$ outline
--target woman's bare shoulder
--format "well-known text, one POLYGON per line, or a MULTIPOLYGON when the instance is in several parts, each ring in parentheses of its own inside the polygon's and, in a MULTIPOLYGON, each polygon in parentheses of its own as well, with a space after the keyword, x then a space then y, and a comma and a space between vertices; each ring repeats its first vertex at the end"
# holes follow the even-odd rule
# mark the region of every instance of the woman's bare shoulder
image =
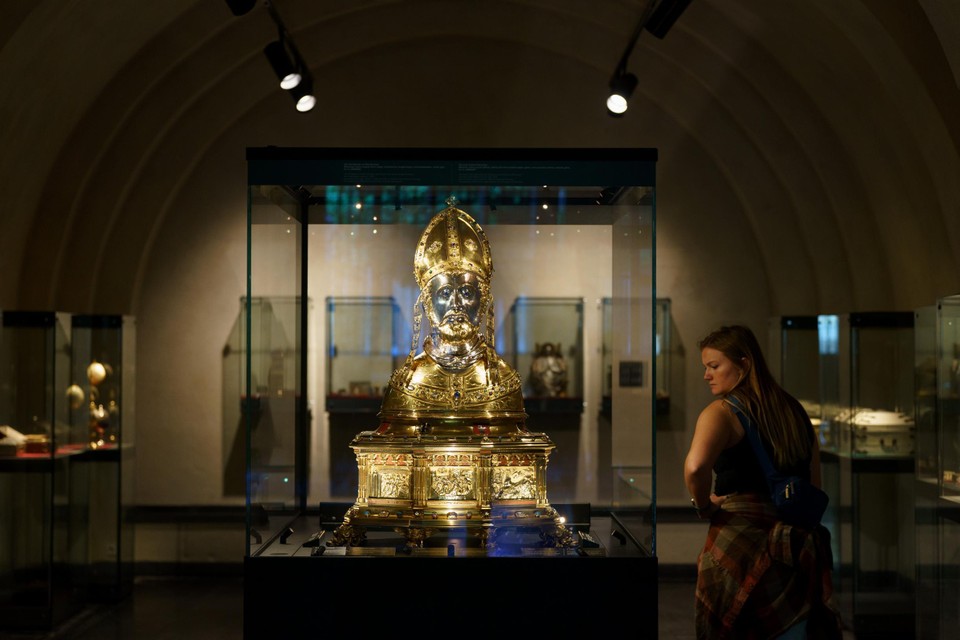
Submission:
POLYGON ((718 429, 739 433, 738 422, 730 406, 722 399, 716 399, 707 405, 701 412, 696 425, 701 425, 705 428, 718 429))
POLYGON ((700 419, 716 420, 718 419, 725 420, 733 415, 727 404, 723 399, 718 398, 709 403, 701 412, 700 419))

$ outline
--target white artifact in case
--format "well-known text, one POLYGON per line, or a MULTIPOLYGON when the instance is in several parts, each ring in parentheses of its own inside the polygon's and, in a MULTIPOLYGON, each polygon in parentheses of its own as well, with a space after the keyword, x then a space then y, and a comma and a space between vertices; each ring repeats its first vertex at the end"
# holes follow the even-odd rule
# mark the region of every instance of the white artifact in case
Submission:
POLYGON ((853 440, 853 451, 854 455, 905 456, 912 456, 914 452, 915 432, 914 417, 901 412, 863 409, 854 413, 850 421, 853 440))
POLYGON ((26 437, 12 427, 5 425, 0 425, 0 457, 11 457, 16 456, 19 451, 23 449, 26 443, 26 437))

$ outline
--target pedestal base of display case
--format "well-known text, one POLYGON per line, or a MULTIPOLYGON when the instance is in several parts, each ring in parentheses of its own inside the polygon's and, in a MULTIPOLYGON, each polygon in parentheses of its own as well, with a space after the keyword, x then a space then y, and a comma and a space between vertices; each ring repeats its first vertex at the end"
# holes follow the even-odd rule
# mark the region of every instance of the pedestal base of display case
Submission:
MULTIPOLYGON (((496 634, 528 626, 539 636, 557 631, 564 634, 594 619, 611 628, 641 629, 643 637, 657 637, 658 603, 658 562, 634 535, 636 527, 628 517, 620 519, 613 514, 573 528, 584 542, 579 549, 529 549, 519 556, 482 556, 453 543, 446 547, 412 549, 385 541, 362 548, 325 548, 322 529, 310 535, 312 518, 301 517, 290 524, 289 532, 244 561, 244 638, 271 638, 341 629, 346 625, 372 633, 458 633, 481 628, 496 634)), ((583 520, 579 507, 573 506, 572 520, 583 520)))
POLYGON ((322 557, 299 560, 291 558, 247 557, 244 570, 244 639, 295 637, 308 633, 313 636, 350 627, 372 634, 452 634, 469 632, 499 634, 527 626, 538 638, 550 633, 564 634, 595 621, 610 629, 642 629, 644 637, 657 637, 657 559, 564 558, 322 557))

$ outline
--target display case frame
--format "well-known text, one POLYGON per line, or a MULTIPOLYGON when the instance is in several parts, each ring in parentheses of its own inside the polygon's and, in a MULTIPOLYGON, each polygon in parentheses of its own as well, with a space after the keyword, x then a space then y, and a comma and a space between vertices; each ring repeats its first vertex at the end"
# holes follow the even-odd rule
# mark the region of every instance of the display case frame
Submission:
MULTIPOLYGON (((647 503, 654 491, 654 480, 650 467, 625 465, 621 466, 607 463, 612 457, 612 441, 610 430, 611 391, 614 386, 612 336, 612 301, 608 298, 601 298, 598 304, 601 314, 600 359, 601 383, 601 399, 598 420, 600 426, 598 449, 601 468, 610 470, 602 477, 603 495, 611 495, 611 505, 616 508, 629 508, 647 503)), ((651 372, 655 398, 655 417, 658 428, 666 428, 670 417, 672 360, 675 355, 671 335, 672 329, 671 300, 667 298, 656 298, 654 302, 654 360, 651 372)), ((632 372, 617 370, 616 384, 621 384, 621 374, 629 381, 632 372)))
POLYGON ((399 306, 393 296, 328 296, 326 300, 326 411, 333 413, 376 413, 380 407, 384 392, 392 374, 402 363, 406 352, 402 344, 403 324, 399 306))
MULTIPOLYGON (((603 287, 611 290, 615 365, 637 375, 611 390, 615 466, 647 469, 653 477, 655 447, 653 374, 654 328, 654 195, 656 150, 643 149, 512 150, 284 149, 248 149, 250 244, 250 295, 297 295, 303 298, 334 288, 338 295, 356 295, 353 273, 372 283, 360 244, 350 239, 351 249, 324 258, 337 261, 337 271, 316 263, 315 236, 342 232, 386 239, 415 237, 451 193, 490 235, 497 268, 494 299, 513 299, 498 292, 523 284, 530 275, 513 269, 519 280, 505 279, 513 246, 541 228, 560 234, 577 226, 606 235, 612 273, 603 287)), ((558 570, 576 582, 578 576, 601 582, 624 572, 637 576, 640 583, 629 596, 615 594, 594 605, 596 612, 617 620, 640 600, 656 619, 655 486, 651 486, 647 502, 633 511, 595 516, 588 505, 584 530, 600 543, 507 558, 490 556, 439 561, 424 550, 389 547, 390 571, 412 576, 429 564, 436 584, 468 572, 475 587, 480 575, 509 573, 511 584, 532 598, 531 611, 552 612, 560 603, 541 587, 558 570), (474 572, 465 565, 479 563, 510 562, 474 572), (405 565, 411 555, 419 557, 420 567, 405 565)), ((307 480, 295 482, 293 495, 269 504, 248 489, 248 531, 245 564, 245 625, 248 631, 264 623, 264 607, 282 600, 276 589, 265 588, 278 571, 295 585, 311 563, 292 559, 324 557, 323 572, 334 585, 343 571, 369 571, 364 553, 340 553, 319 543, 327 531, 308 497, 307 480)), ((298 442, 307 442, 309 408, 314 390, 307 322, 301 319, 296 346, 301 363, 298 410, 286 427, 298 442)), ((400 255, 390 273, 408 273, 413 254, 413 243, 383 244, 381 257, 396 249, 400 255)), ((407 604, 377 604, 378 616, 392 616, 407 610, 407 604)), ((334 608, 339 601, 326 593, 315 601, 334 608)), ((564 628, 559 618, 548 614, 545 628, 564 628)), ((307 596, 284 591, 287 605, 307 596)), ((305 467, 306 452, 298 445, 298 469, 305 467)), ((453 612, 438 612, 434 618, 453 622, 453 612)), ((383 551, 377 554, 378 574, 386 567, 383 551)), ((411 300, 409 277, 402 281, 411 300)), ((357 433, 371 426, 357 424, 357 433)))
POLYGON ((385 390, 392 374, 402 363, 409 345, 409 329, 405 326, 398 303, 393 296, 327 296, 326 306, 326 360, 325 404, 328 432, 326 440, 328 444, 329 492, 331 500, 348 500, 357 495, 358 487, 355 456, 349 445, 357 433, 357 425, 369 420, 379 411, 385 390))
POLYGON ((914 363, 914 312, 860 312, 833 316, 820 316, 822 406, 821 451, 823 486, 832 499, 823 522, 831 532, 835 563, 834 584, 842 614, 857 634, 868 636, 881 630, 912 635, 915 624, 914 447, 895 451, 863 449, 864 430, 869 432, 870 422, 858 419, 864 415, 893 415, 897 425, 905 424, 906 440, 913 441, 914 363), (835 381, 837 389, 828 388, 835 381))
POLYGON ((84 388, 87 402, 78 407, 71 406, 69 417, 72 433, 83 432, 86 437, 70 460, 70 508, 80 523, 71 534, 71 555, 77 568, 76 583, 89 601, 112 602, 126 597, 132 591, 134 572, 134 534, 131 514, 134 504, 135 447, 136 439, 136 321, 133 316, 106 314, 73 314, 71 318, 71 382, 84 388))
MULTIPOLYGON (((672 362, 673 352, 671 302, 670 298, 657 298, 654 305, 655 347, 654 365, 652 371, 656 397, 656 415, 661 416, 668 414, 670 410, 672 362)), ((601 340, 602 402, 601 411, 608 412, 613 382, 612 349, 611 350, 612 314, 611 300, 603 297, 600 301, 602 319, 601 340)))
POLYGON ((960 354, 960 294, 939 298, 935 304, 917 310, 916 405, 918 436, 915 519, 916 537, 916 639, 937 640, 953 637, 960 626, 960 539, 960 499, 956 473, 960 458, 957 443, 960 439, 960 379, 958 375, 960 354))
MULTIPOLYGON (((274 424, 290 424, 297 398, 294 387, 297 378, 298 363, 289 331, 299 318, 299 300, 294 296, 253 297, 242 296, 239 301, 238 315, 223 350, 223 383, 222 387, 223 433, 222 443, 224 496, 246 496, 248 482, 257 488, 266 501, 274 501, 268 495, 272 492, 290 495, 295 471, 296 444, 292 438, 279 437, 274 424), (247 395, 247 366, 250 366, 250 396, 247 395)), ((308 302, 308 316, 312 309, 308 302)))
POLYGON ((518 296, 511 305, 505 322, 501 324, 503 328, 503 356, 522 376, 525 407, 529 413, 583 413, 583 343, 584 299, 580 298, 518 296))
POLYGON ((820 358, 819 317, 814 315, 807 316, 781 316, 771 319, 770 326, 769 363, 781 386, 801 403, 818 432, 822 413, 820 375, 821 371, 820 358))
POLYGON ((937 344, 938 342, 936 413, 939 458, 937 475, 940 485, 940 495, 948 501, 960 506, 960 294, 939 299, 937 305, 937 344))
POLYGON ((0 311, 0 424, 2 428, 0 466, 0 631, 35 631, 49 629, 76 613, 82 604, 75 583, 76 570, 70 557, 71 533, 81 533, 72 518, 70 499, 70 464, 72 435, 67 421, 70 366, 69 314, 52 312, 0 311))
POLYGON ((940 638, 938 621, 940 617, 939 526, 937 507, 939 496, 937 408, 938 326, 938 311, 936 305, 930 305, 914 311, 914 384, 915 392, 914 411, 917 428, 915 476, 916 480, 914 514, 916 568, 915 572, 916 588, 916 638, 940 638))
POLYGON ((934 546, 936 550, 935 565, 929 576, 937 588, 935 593, 929 594, 930 600, 925 606, 933 605, 932 613, 936 615, 932 629, 937 635, 928 634, 923 637, 948 638, 960 627, 960 601, 957 596, 960 591, 960 293, 937 299, 937 384, 936 407, 939 497, 934 511, 935 539, 934 546))
POLYGON ((931 487, 930 492, 935 496, 938 492, 939 481, 938 376, 938 329, 939 315, 937 305, 930 305, 914 311, 914 422, 916 426, 915 469, 917 481, 931 487))

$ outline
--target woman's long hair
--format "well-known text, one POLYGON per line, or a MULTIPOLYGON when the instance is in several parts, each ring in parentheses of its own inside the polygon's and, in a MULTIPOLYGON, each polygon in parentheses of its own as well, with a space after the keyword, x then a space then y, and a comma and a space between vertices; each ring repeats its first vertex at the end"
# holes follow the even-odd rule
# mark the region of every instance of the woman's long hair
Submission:
POLYGON ((699 349, 712 348, 721 352, 737 366, 745 367, 744 374, 729 395, 734 395, 742 401, 764 439, 772 445, 777 467, 783 469, 802 463, 810 458, 812 445, 809 419, 799 403, 776 382, 769 370, 756 337, 749 328, 737 325, 719 327, 699 342, 699 349), (749 363, 744 366, 742 358, 749 363))

